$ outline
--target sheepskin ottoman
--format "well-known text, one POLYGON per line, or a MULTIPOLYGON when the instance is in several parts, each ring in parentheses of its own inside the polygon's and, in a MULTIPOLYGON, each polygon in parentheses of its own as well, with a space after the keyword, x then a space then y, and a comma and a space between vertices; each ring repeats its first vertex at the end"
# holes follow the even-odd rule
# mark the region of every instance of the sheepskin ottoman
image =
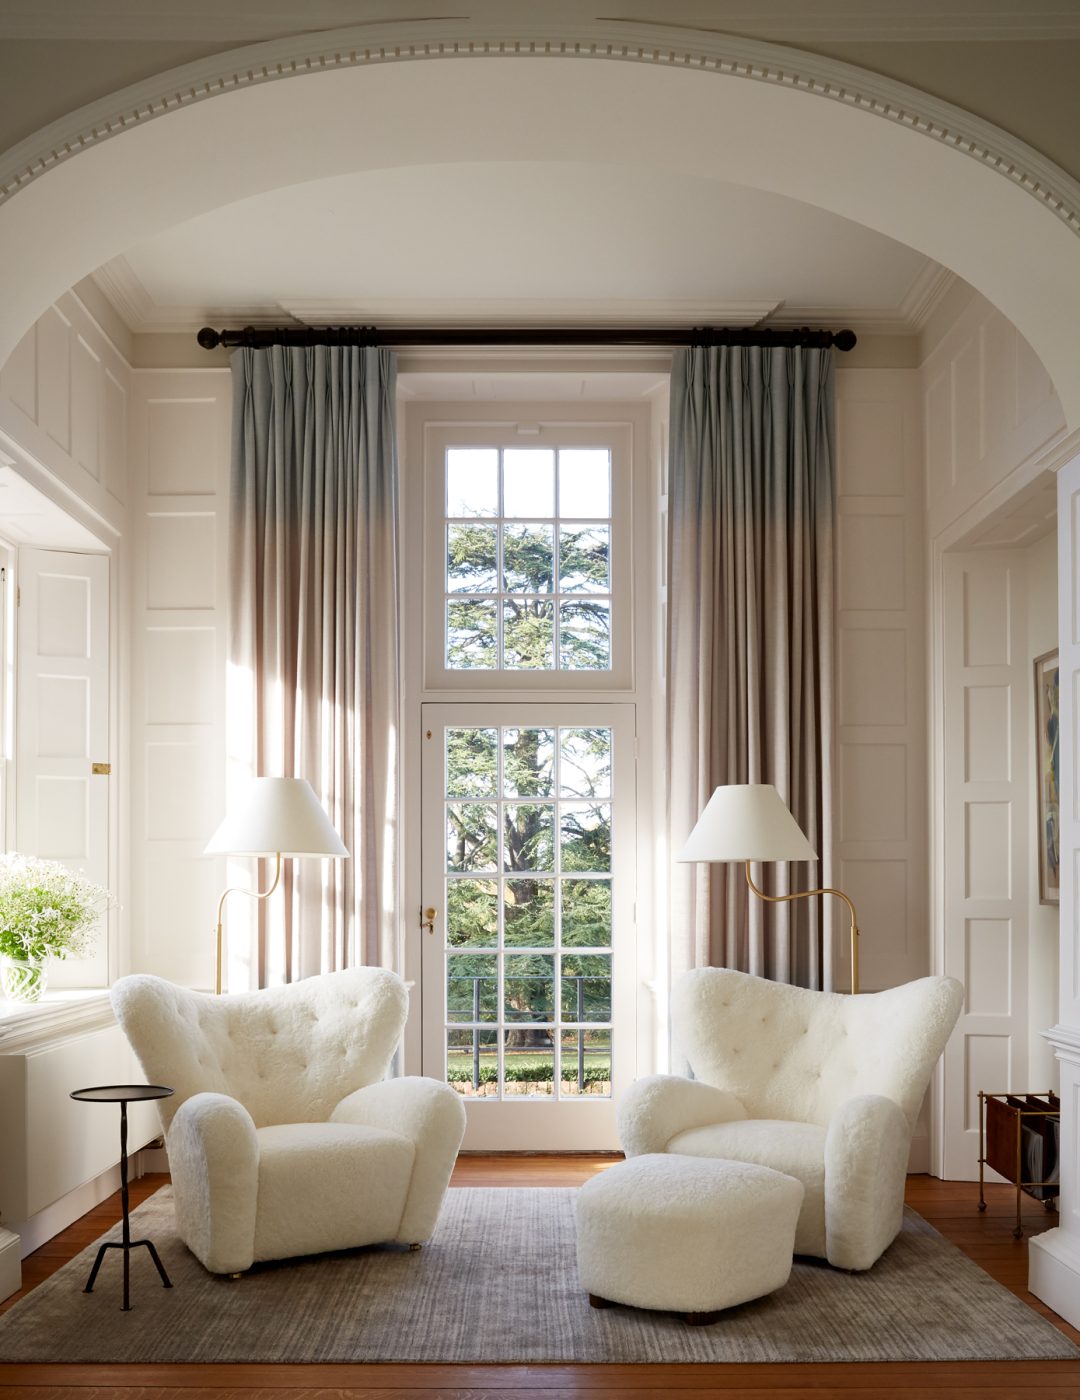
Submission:
POLYGON ((700 1324, 715 1321, 720 1311, 783 1287, 790 1275, 796 1224, 805 1192, 801 1182, 770 1168, 729 1161, 668 1154, 648 1154, 615 1165, 581 1187, 577 1200, 577 1254, 580 1279, 594 1308, 615 1302, 643 1308, 686 1313, 687 1323, 700 1324))

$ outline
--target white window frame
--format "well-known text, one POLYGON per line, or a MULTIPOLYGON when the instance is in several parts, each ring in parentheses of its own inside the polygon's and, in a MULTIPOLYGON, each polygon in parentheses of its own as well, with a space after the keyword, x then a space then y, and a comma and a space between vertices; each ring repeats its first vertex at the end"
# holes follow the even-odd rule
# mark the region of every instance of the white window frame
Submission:
POLYGON ((538 424, 499 423, 488 421, 446 423, 429 421, 424 428, 425 520, 424 537, 424 672, 426 688, 454 691, 540 692, 577 693, 585 691, 630 689, 633 673, 633 437, 631 424, 545 420, 538 424), (609 447, 611 451, 611 668, 602 670, 551 669, 451 669, 445 666, 446 635, 445 628, 445 452, 452 447, 609 447))

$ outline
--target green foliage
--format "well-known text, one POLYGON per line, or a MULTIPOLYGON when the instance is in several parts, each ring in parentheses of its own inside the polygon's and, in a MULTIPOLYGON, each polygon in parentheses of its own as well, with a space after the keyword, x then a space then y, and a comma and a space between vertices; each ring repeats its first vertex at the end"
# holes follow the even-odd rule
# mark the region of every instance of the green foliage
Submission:
MULTIPOLYGON (((539 1057, 521 1057, 506 1061, 504 1072, 504 1081, 509 1083, 532 1082, 552 1082, 554 1078, 554 1066, 551 1058, 543 1059, 539 1057)), ((606 1057, 595 1062, 586 1061, 584 1069, 584 1084, 607 1083, 611 1075, 610 1059, 606 1057)), ((473 1078, 472 1062, 470 1058, 467 1064, 449 1062, 447 1072, 447 1080, 452 1083, 471 1083, 473 1078)), ((498 1077, 496 1063, 482 1063, 479 1068, 479 1084, 496 1084, 498 1077)), ((577 1077, 576 1059, 570 1060, 564 1055, 562 1074, 565 1080, 575 1081, 577 1077)))
POLYGON ((39 860, 12 854, 0 856, 0 955, 22 961, 85 955, 95 943, 94 931, 99 918, 110 902, 109 892, 56 862, 39 860))

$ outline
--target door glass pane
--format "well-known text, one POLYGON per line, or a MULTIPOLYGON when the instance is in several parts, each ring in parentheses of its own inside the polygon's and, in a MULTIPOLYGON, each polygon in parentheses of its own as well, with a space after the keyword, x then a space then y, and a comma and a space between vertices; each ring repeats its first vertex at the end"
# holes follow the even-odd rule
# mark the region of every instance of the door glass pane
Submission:
POLYGON ((444 866, 447 1072, 458 1093, 477 1098, 610 1094, 612 965, 612 730, 607 726, 516 725, 457 725, 443 729, 446 853, 444 866))
POLYGON ((446 730, 446 795, 451 798, 496 798, 498 791, 498 733, 497 729, 462 728, 446 730))
POLYGON ((465 1097, 478 1097, 498 1095, 498 1031, 494 1029, 468 1029, 452 1029, 447 1031, 447 1079, 453 1088, 465 1097))
POLYGON ((447 881, 447 942, 453 948, 498 948, 498 887, 496 881, 483 881, 459 878, 447 881))
POLYGON ((562 941, 563 947, 607 947, 611 945, 612 925, 611 881, 606 879, 575 880, 565 879, 560 882, 562 941))
POLYGON ((508 1097, 552 1098, 554 1092, 554 1073, 555 1069, 554 1032, 549 1028, 540 1029, 520 1028, 506 1030, 504 1050, 504 1094, 508 1097))
POLYGON ((564 1022, 608 1022, 611 1018, 611 957, 606 954, 564 954, 562 958, 561 999, 562 1018, 564 1022))
POLYGON ((509 798, 522 797, 551 797, 554 792, 554 753, 555 731, 551 729, 534 728, 504 729, 503 736, 504 770, 504 795, 509 798))
POLYGON ((447 871, 471 871, 496 870, 498 840, 495 806, 476 803, 452 803, 447 805, 447 871))
POLYGON ((560 730, 561 759, 560 784, 560 796, 572 798, 603 798, 611 796, 611 730, 599 728, 564 728, 560 730))
POLYGON ((504 819, 503 867, 509 871, 549 871, 554 869, 554 825, 555 809, 553 804, 508 804, 503 807, 504 819))
POLYGON ((448 1020, 452 1022, 493 1022, 498 1020, 498 960, 496 955, 475 955, 455 954, 447 957, 447 1006, 448 1020))
POLYGON ((563 871, 605 873, 611 869, 611 809, 608 803, 588 804, 560 804, 561 820, 561 863, 563 871))
POLYGON ((561 1037, 561 1075, 560 1092, 563 1096, 586 1094, 611 1096, 611 1028, 582 1028, 563 1030, 561 1037))
POLYGON ((550 878, 535 879, 508 879, 503 882, 504 914, 504 942, 507 947, 521 947, 540 948, 555 946, 555 881, 550 878))

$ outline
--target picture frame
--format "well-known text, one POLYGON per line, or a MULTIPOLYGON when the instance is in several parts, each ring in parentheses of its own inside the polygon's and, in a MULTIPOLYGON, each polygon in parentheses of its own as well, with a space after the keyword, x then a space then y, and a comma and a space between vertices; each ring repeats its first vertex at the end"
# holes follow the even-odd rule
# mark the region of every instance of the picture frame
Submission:
POLYGON ((1060 901, 1060 833, 1059 810, 1060 777, 1059 754, 1059 655, 1056 649, 1034 659, 1036 752, 1035 757, 1036 787, 1036 833, 1039 861, 1039 898, 1042 905, 1057 905, 1060 901))

